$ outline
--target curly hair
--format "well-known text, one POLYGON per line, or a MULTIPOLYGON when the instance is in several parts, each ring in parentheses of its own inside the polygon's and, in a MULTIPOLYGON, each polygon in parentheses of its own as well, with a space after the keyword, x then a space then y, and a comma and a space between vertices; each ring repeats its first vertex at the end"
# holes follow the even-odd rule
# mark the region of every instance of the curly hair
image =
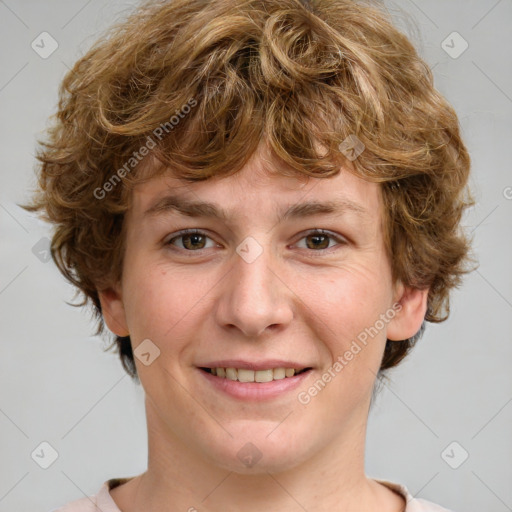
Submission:
MULTIPOLYGON (((263 139, 283 166, 280 174, 300 177, 330 178, 344 166, 360 178, 379 183, 383 200, 384 240, 391 263, 393 280, 414 288, 429 289, 426 314, 420 331, 409 340, 387 341, 379 373, 398 365, 425 331, 425 322, 442 322, 449 316, 449 290, 460 285, 462 275, 473 270, 467 267, 471 242, 459 225, 465 209, 475 203, 468 186, 470 157, 461 137, 457 114, 434 86, 432 72, 405 35, 392 25, 389 15, 373 4, 344 0, 153 0, 140 4, 131 14, 111 27, 71 69, 60 84, 58 108, 37 152, 39 185, 26 209, 37 212, 55 226, 50 251, 58 268, 84 298, 77 306, 92 305, 97 322, 97 335, 105 332, 98 292, 120 280, 124 250, 123 219, 130 206, 132 186, 171 169, 175 176, 191 183, 240 171, 263 139), (350 135, 363 144, 364 150, 355 160, 340 149, 350 135), (153 165, 138 165, 151 159, 153 165)), ((136 380, 137 375, 129 336, 116 336, 109 348, 116 347, 124 368, 136 380)))

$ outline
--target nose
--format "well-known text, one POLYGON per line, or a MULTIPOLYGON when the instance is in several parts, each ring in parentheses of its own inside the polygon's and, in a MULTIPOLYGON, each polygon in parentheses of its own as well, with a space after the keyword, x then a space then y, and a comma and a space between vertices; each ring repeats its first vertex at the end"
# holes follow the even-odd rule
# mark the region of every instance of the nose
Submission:
POLYGON ((248 338, 256 338, 264 333, 268 329, 277 330, 284 327, 290 323, 293 317, 293 293, 287 285, 283 270, 278 265, 267 244, 261 253, 253 262, 235 253, 233 266, 224 279, 224 284, 221 290, 218 306, 216 310, 217 320, 223 328, 232 330, 237 329, 248 338))

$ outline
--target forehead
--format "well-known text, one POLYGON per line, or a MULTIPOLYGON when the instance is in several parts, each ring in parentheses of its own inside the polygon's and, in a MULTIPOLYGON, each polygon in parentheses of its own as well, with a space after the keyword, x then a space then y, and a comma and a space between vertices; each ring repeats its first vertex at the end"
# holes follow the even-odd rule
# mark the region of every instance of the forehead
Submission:
POLYGON ((193 183, 177 178, 169 171, 136 186, 133 191, 131 213, 137 217, 145 217, 172 210, 192 216, 215 217, 226 221, 230 218, 242 220, 246 217, 270 215, 278 216, 280 221, 289 218, 324 213, 355 215, 362 220, 375 219, 379 217, 381 201, 379 185, 362 179, 346 169, 341 169, 337 175, 326 178, 319 178, 302 175, 290 176, 279 174, 279 167, 260 154, 256 154, 241 170, 227 177, 220 176, 193 183))

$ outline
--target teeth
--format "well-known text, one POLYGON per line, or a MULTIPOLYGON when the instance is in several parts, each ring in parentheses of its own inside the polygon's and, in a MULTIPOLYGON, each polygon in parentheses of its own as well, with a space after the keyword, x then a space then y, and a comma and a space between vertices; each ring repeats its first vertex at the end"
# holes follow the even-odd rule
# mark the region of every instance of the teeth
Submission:
POLYGON ((255 380, 255 373, 253 370, 245 369, 238 369, 237 372, 237 376, 239 381, 242 382, 254 382, 255 380))
POLYGON ((267 369, 269 370, 265 370, 255 371, 255 381, 260 383, 265 382, 271 382, 274 378, 273 371, 274 373, 273 369, 267 369))
POLYGON ((237 370, 234 368, 226 368, 226 378, 230 380, 237 380, 237 370))
POLYGON ((230 380, 247 383, 248 382, 255 382, 262 383, 292 377, 297 373, 301 371, 301 369, 287 368, 279 368, 263 370, 257 370, 230 368, 211 368, 210 370, 211 374, 221 378, 226 378, 230 380))
POLYGON ((273 376, 274 380, 284 379, 286 375, 286 370, 283 368, 277 368, 273 370, 273 376))

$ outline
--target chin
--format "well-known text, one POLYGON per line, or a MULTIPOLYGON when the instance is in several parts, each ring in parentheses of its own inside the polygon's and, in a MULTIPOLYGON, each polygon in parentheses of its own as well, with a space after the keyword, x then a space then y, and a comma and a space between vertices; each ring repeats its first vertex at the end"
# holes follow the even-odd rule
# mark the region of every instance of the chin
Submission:
POLYGON ((240 474, 254 475, 270 473, 277 473, 290 470, 306 460, 309 456, 305 441, 311 440, 311 436, 304 432, 301 437, 297 432, 289 432, 283 425, 276 428, 275 422, 270 430, 264 421, 265 428, 240 428, 237 433, 232 429, 228 429, 234 437, 225 436, 223 444, 214 448, 211 455, 216 465, 226 470, 240 474))

